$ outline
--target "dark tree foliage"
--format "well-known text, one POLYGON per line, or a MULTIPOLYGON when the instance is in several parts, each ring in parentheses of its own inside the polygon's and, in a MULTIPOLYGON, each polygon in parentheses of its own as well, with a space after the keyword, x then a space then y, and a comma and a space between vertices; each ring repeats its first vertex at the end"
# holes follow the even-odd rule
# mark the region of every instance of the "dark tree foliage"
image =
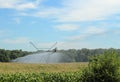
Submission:
POLYGON ((62 50, 58 51, 62 53, 63 53, 62 56, 61 61, 68 62, 88 62, 89 61, 89 57, 92 56, 93 56, 97 55, 102 54, 107 51, 114 51, 117 53, 115 54, 119 54, 116 56, 119 56, 120 50, 120 49, 108 48, 110 49, 101 49, 103 48, 97 49, 88 49, 85 48, 77 50, 76 49, 62 50))
POLYGON ((0 49, 0 62, 8 62, 12 60, 13 59, 27 55, 31 53, 31 52, 24 51, 20 50, 10 50, 0 49))
POLYGON ((120 64, 119 59, 120 58, 116 56, 119 54, 115 52, 117 51, 108 51, 104 53, 103 54, 91 57, 89 63, 88 68, 83 71, 82 78, 82 82, 120 82, 119 71, 120 64))

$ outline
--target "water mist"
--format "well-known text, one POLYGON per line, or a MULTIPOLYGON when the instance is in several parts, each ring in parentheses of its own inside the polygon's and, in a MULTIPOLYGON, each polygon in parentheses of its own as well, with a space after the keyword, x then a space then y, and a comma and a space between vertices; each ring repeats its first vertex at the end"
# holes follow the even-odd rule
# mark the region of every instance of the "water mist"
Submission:
POLYGON ((25 63, 58 63, 62 62, 61 59, 62 58, 61 53, 54 52, 56 53, 50 52, 41 52, 39 53, 33 54, 22 57, 18 58, 14 60, 12 60, 12 62, 25 63))

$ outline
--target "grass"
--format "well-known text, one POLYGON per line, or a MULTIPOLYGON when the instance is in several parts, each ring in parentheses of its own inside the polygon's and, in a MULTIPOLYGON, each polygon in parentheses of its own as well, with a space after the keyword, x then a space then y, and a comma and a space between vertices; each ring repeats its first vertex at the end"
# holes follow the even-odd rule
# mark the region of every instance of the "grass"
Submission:
POLYGON ((58 72, 56 73, 61 72, 59 73, 64 72, 76 72, 81 70, 79 69, 85 69, 83 68, 87 66, 87 63, 83 63, 85 62, 81 63, 68 63, 54 64, 30 64, 16 63, 0 63, 0 73, 4 74, 9 73, 41 73, 39 72, 43 73, 41 72, 46 73, 55 73, 58 72))

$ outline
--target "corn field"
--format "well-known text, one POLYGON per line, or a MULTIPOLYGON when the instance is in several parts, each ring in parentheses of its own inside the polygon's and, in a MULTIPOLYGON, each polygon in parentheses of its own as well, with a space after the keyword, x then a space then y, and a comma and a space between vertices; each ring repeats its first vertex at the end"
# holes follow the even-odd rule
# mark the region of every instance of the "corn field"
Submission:
POLYGON ((0 82, 80 82, 81 78, 82 70, 83 69, 87 66, 88 63, 72 63, 56 64, 29 64, 13 63, 0 63, 0 82))
POLYGON ((8 74, 0 74, 0 82, 81 82, 81 73, 79 72, 70 72, 66 73, 22 73, 8 74))

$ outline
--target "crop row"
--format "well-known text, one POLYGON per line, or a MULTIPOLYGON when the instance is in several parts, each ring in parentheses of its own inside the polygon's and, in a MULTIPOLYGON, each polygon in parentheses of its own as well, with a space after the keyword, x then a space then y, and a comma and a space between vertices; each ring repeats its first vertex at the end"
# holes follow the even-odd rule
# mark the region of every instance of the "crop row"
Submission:
POLYGON ((79 72, 72 72, 70 73, 22 73, 8 74, 0 74, 0 82, 80 82, 81 80, 81 73, 79 72))

